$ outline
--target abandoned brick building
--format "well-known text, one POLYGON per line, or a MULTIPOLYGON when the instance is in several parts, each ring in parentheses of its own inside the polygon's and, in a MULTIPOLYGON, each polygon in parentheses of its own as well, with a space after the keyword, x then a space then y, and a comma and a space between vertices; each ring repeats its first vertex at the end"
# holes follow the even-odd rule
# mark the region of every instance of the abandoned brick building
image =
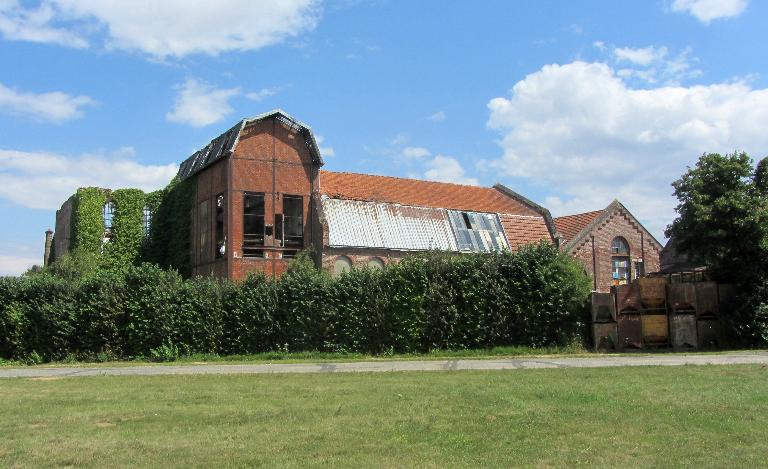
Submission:
POLYGON ((606 209, 555 218, 555 224, 560 238, 561 248, 582 263, 593 280, 593 290, 600 292, 609 292, 611 286, 631 283, 634 279, 659 270, 662 246, 618 200, 614 200, 606 209))
MULTIPOLYGON (((251 272, 279 275, 286 270, 291 258, 305 248, 312 247, 318 266, 334 274, 359 266, 381 267, 413 252, 432 250, 455 252, 489 252, 518 249, 521 245, 539 241, 559 242, 561 231, 566 237, 565 249, 584 262, 588 273, 598 272, 595 289, 604 285, 603 256, 599 256, 599 263, 585 261, 585 239, 600 238, 610 231, 625 238, 632 256, 645 260, 646 270, 658 267, 658 244, 624 207, 615 202, 608 209, 610 216, 594 216, 579 230, 566 217, 554 220, 547 210, 504 186, 481 187, 370 175, 322 171, 323 161, 311 129, 283 111, 275 110, 240 122, 180 164, 178 179, 194 183, 194 198, 189 223, 191 274, 239 280, 251 272)), ((68 250, 71 203, 66 203, 57 214, 55 257, 68 250)), ((148 227, 150 214, 146 212, 144 222, 148 227)))

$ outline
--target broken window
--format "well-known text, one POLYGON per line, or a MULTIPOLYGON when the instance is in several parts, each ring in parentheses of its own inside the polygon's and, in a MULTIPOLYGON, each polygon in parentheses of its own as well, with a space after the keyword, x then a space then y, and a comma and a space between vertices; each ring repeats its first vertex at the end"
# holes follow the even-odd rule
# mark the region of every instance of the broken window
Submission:
POLYGON ((294 248, 299 249, 303 248, 304 243, 303 206, 303 196, 283 195, 283 220, 284 226, 283 230, 284 238, 284 246, 288 248, 294 248))
POLYGON ((244 257, 263 257, 263 251, 265 235, 265 214, 264 193, 251 193, 245 192, 243 202, 243 244, 242 249, 244 257))
POLYGON ((144 235, 149 236, 151 228, 152 211, 148 206, 144 206, 143 211, 142 209, 144 235))
POLYGON ((103 207, 103 219, 105 235, 105 238, 111 237, 113 227, 114 207, 114 203, 111 201, 107 201, 103 207))
POLYGON ((216 245, 215 257, 219 259, 224 257, 226 253, 225 218, 225 198, 224 194, 219 194, 216 196, 215 219, 215 247, 216 245))
POLYGON ((210 226, 209 205, 209 201, 207 200, 200 203, 198 209, 199 218, 198 219, 199 243, 199 263, 209 262, 209 257, 210 249, 209 245, 210 241, 210 226))
POLYGON ((454 231, 456 238, 459 251, 484 252, 498 252, 509 248, 506 237, 498 217, 496 214, 473 212, 461 212, 452 210, 448 211, 450 223, 454 231))

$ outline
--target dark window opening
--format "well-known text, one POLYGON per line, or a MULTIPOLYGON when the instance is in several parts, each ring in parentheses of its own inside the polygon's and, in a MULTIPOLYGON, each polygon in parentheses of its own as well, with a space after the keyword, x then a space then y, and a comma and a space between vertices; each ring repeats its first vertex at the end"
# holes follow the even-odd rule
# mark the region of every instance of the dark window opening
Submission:
POLYGON ((466 229, 469 230, 473 229, 470 221, 468 213, 464 212, 461 213, 465 226, 466 229))
POLYGON ((644 276, 645 275, 644 268, 644 262, 642 261, 637 261, 635 262, 634 263, 634 278, 636 279, 644 276))
POLYGON ((264 245, 265 235, 265 214, 264 193, 244 193, 243 200, 243 244, 242 249, 244 257, 263 257, 263 250, 261 249, 264 245))
POLYGON ((621 237, 617 237, 613 239, 611 246, 611 254, 621 254, 625 255, 629 254, 629 248, 628 244, 624 238, 621 237))
MULTIPOLYGON (((279 239, 283 239, 282 245, 286 247, 302 249, 304 245, 304 233, 303 200, 303 196, 283 195, 283 204, 282 225, 279 239)), ((277 217, 276 219, 276 228, 277 226, 277 217)))
POLYGON ((151 228, 152 218, 152 213, 151 209, 147 206, 145 206, 142 211, 143 215, 143 227, 145 236, 149 236, 151 228))
POLYGON ((274 217, 274 221, 275 239, 279 247, 280 246, 284 246, 283 229, 284 229, 283 220, 283 214, 276 213, 274 217))
POLYGON ((224 194, 218 194, 216 197, 215 222, 215 247, 216 245, 215 257, 219 259, 224 257, 226 253, 225 217, 225 198, 224 194))
POLYGON ((199 259, 200 263, 206 262, 209 260, 210 250, 210 224, 209 201, 207 200, 199 204, 198 212, 199 216, 198 220, 199 232, 199 259))

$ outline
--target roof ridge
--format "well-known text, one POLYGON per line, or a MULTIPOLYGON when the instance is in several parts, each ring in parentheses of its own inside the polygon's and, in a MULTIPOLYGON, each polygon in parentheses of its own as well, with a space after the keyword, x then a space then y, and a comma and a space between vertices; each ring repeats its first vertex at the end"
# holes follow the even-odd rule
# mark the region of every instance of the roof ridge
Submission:
POLYGON ((558 216, 559 217, 554 217, 555 220, 568 218, 581 216, 590 214, 594 214, 602 212, 606 209, 605 208, 603 209, 595 210, 584 212, 574 214, 558 216))

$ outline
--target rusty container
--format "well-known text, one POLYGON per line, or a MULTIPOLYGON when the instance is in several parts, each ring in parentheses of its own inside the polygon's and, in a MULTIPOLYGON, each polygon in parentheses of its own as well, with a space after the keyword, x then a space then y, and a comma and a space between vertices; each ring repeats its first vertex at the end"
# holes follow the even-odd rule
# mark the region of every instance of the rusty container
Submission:
POLYGON ((647 277, 637 279, 636 281, 639 287, 642 306, 647 309, 664 309, 666 302, 666 279, 663 277, 647 277))
POLYGON ((591 310, 592 322, 598 323, 615 322, 616 316, 615 298, 613 294, 609 293, 601 293, 593 292, 591 296, 591 310))
POLYGON ((612 291, 616 294, 617 310, 619 314, 631 314, 638 313, 642 308, 639 287, 636 282, 631 284, 612 287, 612 291))
POLYGON ((667 345, 669 337, 668 319, 666 314, 645 314, 641 316, 642 334, 642 341, 645 346, 660 346, 667 345))
POLYGON ((696 291, 695 284, 691 283, 675 283, 667 285, 667 296, 671 312, 678 314, 695 312, 696 308, 696 291))
POLYGON ((717 317, 719 313, 718 286, 716 282, 699 282, 694 284, 695 286, 696 302, 696 314, 700 317, 705 317, 710 316, 717 317))
POLYGON ((692 349, 696 348, 698 343, 697 338, 697 323, 695 314, 674 314, 670 316, 670 326, 671 346, 677 349, 692 349))
POLYGON ((620 349, 638 349, 642 348, 642 327, 641 316, 638 314, 621 314, 618 318, 618 343, 620 349))
POLYGON ((593 323, 592 327, 593 331, 594 346, 596 351, 611 351, 616 350, 618 342, 617 322, 606 322, 604 323, 593 323))
POLYGON ((720 329, 720 321, 714 317, 700 317, 697 322, 698 348, 715 348, 719 346, 721 338, 720 329))

